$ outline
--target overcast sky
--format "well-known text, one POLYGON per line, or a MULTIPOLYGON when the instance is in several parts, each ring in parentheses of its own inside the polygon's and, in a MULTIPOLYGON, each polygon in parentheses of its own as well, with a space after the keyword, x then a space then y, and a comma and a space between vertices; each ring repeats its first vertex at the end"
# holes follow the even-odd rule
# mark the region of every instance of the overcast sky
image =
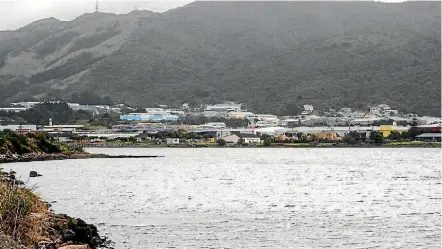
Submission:
MULTIPOLYGON (((84 13, 93 12, 95 7, 95 0, 0 0, 0 30, 11 29, 16 29, 28 24, 33 21, 45 18, 52 17, 62 20, 71 20, 84 13)), ((149 10, 157 12, 161 12, 184 5, 194 1, 190 0, 99 0, 100 11, 114 13, 128 13, 136 8, 149 10)), ((374 0, 381 1, 398 2, 404 0, 374 0)))
MULTIPOLYGON (((28 24, 33 21, 49 17, 54 17, 61 20, 71 20, 84 13, 93 12, 95 8, 95 0, 0 0, 0 30, 11 29, 15 29, 28 24)), ((140 9, 145 9, 157 12, 161 12, 184 5, 193 1, 191 0, 99 0, 100 11, 114 13, 128 13, 136 8, 140 9)))

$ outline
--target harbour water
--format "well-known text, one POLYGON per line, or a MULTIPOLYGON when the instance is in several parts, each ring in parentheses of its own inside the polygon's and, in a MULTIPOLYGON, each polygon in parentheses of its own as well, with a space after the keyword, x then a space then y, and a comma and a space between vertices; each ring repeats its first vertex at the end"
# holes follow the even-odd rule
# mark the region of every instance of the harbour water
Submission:
POLYGON ((113 240, 117 249, 171 248, 441 248, 441 149, 376 148, 347 148, 335 149, 325 148, 285 149, 271 148, 155 149, 90 149, 91 152, 113 154, 150 155, 163 155, 163 158, 125 159, 88 159, 7 164, 0 166, 7 170, 16 170, 30 186, 37 185, 37 191, 46 200, 52 203, 54 211, 79 217, 98 225, 99 231, 113 240), (27 179, 30 170, 37 170, 43 177, 27 179))

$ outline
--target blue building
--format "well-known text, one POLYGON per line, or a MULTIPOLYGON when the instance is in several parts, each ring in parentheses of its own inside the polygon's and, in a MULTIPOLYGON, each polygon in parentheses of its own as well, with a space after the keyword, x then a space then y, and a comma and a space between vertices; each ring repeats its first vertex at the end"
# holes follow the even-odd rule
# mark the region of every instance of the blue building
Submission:
POLYGON ((133 121, 176 121, 178 120, 178 116, 169 114, 151 114, 139 113, 141 114, 136 114, 120 115, 120 120, 133 121))

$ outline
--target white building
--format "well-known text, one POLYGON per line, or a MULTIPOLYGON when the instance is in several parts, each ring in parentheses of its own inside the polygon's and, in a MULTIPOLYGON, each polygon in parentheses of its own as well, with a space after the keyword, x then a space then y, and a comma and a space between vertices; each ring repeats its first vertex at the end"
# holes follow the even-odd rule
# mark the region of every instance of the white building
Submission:
POLYGON ((305 104, 307 105, 303 105, 304 110, 306 111, 313 112, 314 108, 314 106, 309 104, 305 104))
POLYGON ((223 122, 210 122, 205 124, 202 126, 207 127, 212 127, 218 129, 222 129, 226 128, 226 124, 223 122))
POLYGON ((224 137, 229 136, 231 135, 231 131, 229 130, 220 130, 222 131, 217 131, 216 134, 216 138, 219 139, 223 138, 224 137))
POLYGON ((371 113, 375 114, 379 114, 381 110, 380 109, 379 107, 371 107, 369 111, 371 113))
POLYGON ((300 123, 300 119, 295 119, 292 118, 288 119, 280 120, 278 125, 284 127, 286 127, 292 124, 292 125, 294 124, 298 124, 300 123))
POLYGON ((24 107, 24 108, 28 109, 42 102, 17 102, 15 103, 11 103, 10 106, 20 107, 24 107))
POLYGON ((222 103, 224 104, 208 105, 205 110, 206 111, 224 112, 226 113, 235 111, 234 112, 242 111, 241 110, 242 104, 230 103, 222 103))
POLYGON ((166 144, 178 144, 180 143, 180 139, 178 138, 166 138, 166 144))
POLYGON ((267 127, 278 126, 279 124, 279 120, 277 116, 272 114, 251 114, 245 116, 247 120, 249 120, 250 123, 252 127, 267 127))
POLYGON ((19 107, 3 107, 5 108, 0 108, 0 111, 11 112, 18 112, 25 111, 29 108, 19 107))
POLYGON ((389 105, 383 104, 381 104, 370 108, 370 113, 377 114, 375 115, 392 116, 398 114, 398 110, 392 109, 391 109, 389 105))
POLYGON ((157 114, 162 115, 166 114, 170 114, 171 112, 170 110, 166 110, 163 108, 145 108, 146 113, 154 115, 157 114))
POLYGON ((35 125, 0 125, 0 131, 6 130, 17 131, 35 131, 37 130, 37 126, 35 125))
POLYGON ((253 134, 240 134, 240 137, 243 143, 248 144, 258 144, 262 142, 261 137, 253 134))

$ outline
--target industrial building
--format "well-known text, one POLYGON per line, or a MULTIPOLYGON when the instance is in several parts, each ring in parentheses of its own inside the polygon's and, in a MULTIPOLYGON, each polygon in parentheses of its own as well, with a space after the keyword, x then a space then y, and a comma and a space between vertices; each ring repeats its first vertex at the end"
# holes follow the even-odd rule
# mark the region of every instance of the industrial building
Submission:
POLYGON ((157 114, 139 113, 131 113, 127 115, 120 115, 120 120, 133 121, 176 121, 178 120, 178 116, 170 114, 157 114))

